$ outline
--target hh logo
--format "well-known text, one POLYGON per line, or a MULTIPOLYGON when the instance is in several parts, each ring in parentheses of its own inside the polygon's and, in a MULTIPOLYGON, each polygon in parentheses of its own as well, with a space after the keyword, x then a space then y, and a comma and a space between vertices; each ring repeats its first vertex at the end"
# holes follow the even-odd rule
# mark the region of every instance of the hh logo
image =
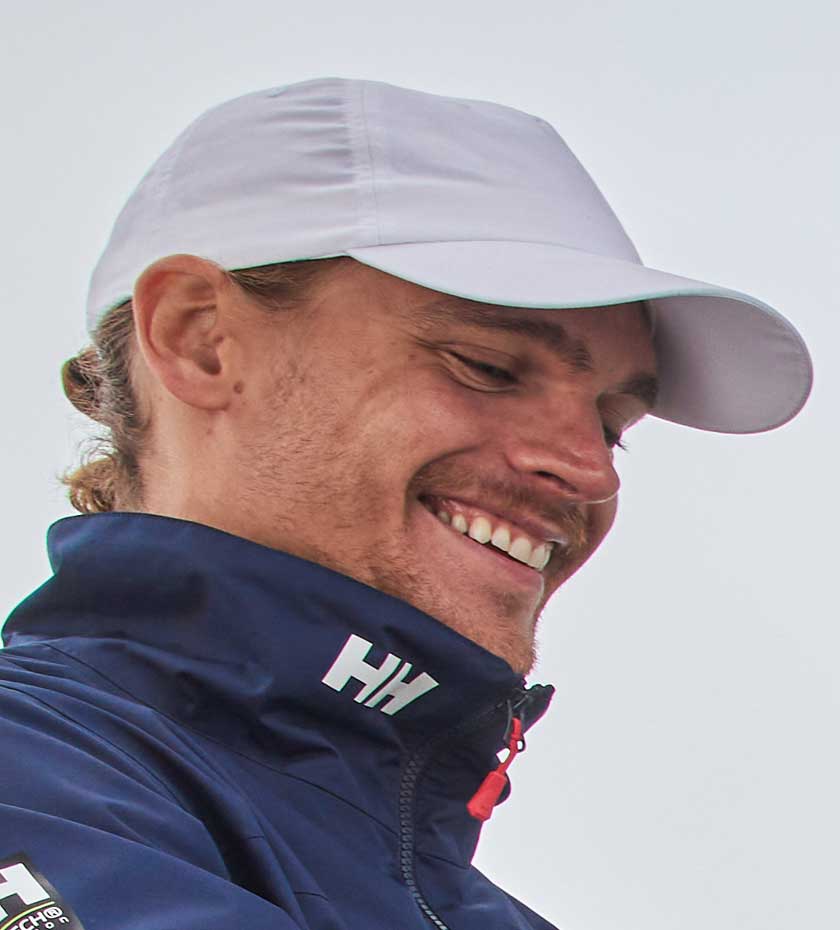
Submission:
POLYGON ((438 682, 427 673, 419 673, 410 681, 405 680, 413 665, 390 653, 385 658, 379 667, 364 661, 372 648, 372 643, 352 633, 334 662, 322 680, 324 684, 340 692, 352 678, 362 684, 354 700, 368 707, 377 707, 387 696, 389 700, 379 708, 385 714, 392 715, 437 686, 438 682))
MULTIPOLYGON (((30 905, 50 900, 51 896, 36 879, 23 863, 16 863, 0 869, 0 902, 15 895, 25 905, 30 905)), ((10 916, 0 903, 0 920, 10 916)))
POLYGON ((55 889, 39 871, 24 853, 18 853, 13 856, 0 860, 0 930, 85 930, 69 905, 64 902, 55 889))

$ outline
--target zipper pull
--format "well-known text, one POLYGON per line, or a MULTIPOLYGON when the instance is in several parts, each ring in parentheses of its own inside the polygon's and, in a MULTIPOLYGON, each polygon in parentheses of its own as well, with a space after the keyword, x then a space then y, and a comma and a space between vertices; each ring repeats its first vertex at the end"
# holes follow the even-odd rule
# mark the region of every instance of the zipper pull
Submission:
POLYGON ((490 817, 495 806, 507 783, 507 777, 506 772, 517 754, 525 749, 525 743, 522 732, 522 722, 520 718, 514 716, 511 721, 508 754, 495 770, 489 773, 467 805, 468 811, 473 818, 482 821, 487 821, 490 817))

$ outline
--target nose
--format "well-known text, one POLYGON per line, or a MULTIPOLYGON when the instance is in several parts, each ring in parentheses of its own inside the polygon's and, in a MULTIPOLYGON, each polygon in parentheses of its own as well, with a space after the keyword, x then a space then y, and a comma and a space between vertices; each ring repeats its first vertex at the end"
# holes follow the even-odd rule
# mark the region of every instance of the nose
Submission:
POLYGON ((600 414, 595 406, 567 400, 546 408, 542 406, 519 418, 508 435, 505 453, 509 465, 530 483, 540 485, 544 493, 551 489, 569 502, 581 504, 605 503, 616 497, 620 487, 620 479, 614 467, 614 452, 607 444, 600 414))

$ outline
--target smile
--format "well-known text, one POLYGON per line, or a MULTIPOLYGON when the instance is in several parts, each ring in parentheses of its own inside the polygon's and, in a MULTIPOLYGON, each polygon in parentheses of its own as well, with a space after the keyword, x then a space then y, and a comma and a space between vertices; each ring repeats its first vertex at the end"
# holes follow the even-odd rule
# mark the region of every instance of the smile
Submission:
POLYGON ((557 545, 564 545, 565 540, 551 541, 535 537, 506 519, 489 511, 448 498, 432 496, 422 496, 421 504, 454 532, 467 536, 481 545, 489 545, 515 560, 540 573, 546 568, 557 545))

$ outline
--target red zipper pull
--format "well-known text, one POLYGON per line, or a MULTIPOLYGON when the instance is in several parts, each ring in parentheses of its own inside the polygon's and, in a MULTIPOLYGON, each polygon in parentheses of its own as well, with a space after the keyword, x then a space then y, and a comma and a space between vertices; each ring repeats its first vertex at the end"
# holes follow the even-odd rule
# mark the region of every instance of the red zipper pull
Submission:
POLYGON ((496 804, 507 783, 506 773, 513 760, 519 752, 524 751, 525 745, 522 735, 522 722, 518 717, 512 717, 507 757, 499 764, 497 768, 489 773, 467 805, 467 809, 472 817, 481 821, 485 821, 489 819, 496 804))

